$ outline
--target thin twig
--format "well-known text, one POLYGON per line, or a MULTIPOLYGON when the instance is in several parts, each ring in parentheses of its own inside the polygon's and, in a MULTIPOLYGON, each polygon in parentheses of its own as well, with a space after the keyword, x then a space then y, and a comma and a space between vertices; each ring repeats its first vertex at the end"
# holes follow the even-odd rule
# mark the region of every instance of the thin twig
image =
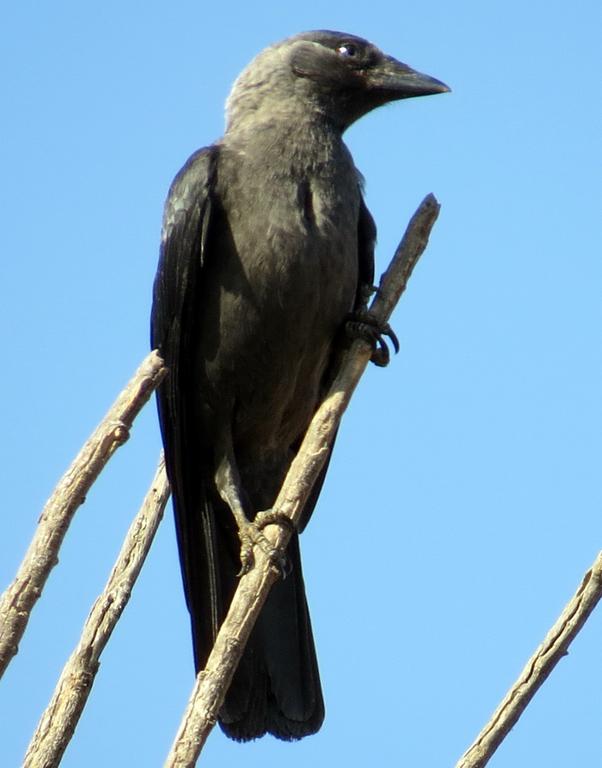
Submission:
MULTIPOLYGON (((246 575, 242 577, 207 663, 206 669, 199 673, 179 730, 166 763, 166 768, 190 768, 194 766, 203 745, 216 720, 225 695, 252 628, 272 585, 279 575, 263 552, 255 548, 255 567, 246 575)), ((274 511, 288 516, 296 524, 313 485, 327 456, 340 419, 371 356, 371 348, 359 339, 354 341, 327 396, 315 415, 273 507, 274 511)), ((389 268, 383 277, 371 310, 381 322, 386 323, 408 280, 414 266, 426 246, 428 235, 438 215, 439 204, 430 194, 422 203, 412 219, 389 268)), ((264 532, 283 553, 290 537, 290 531, 283 526, 268 526, 264 532)))
POLYGON ((147 357, 59 482, 43 510, 34 536, 14 581, 0 598, 0 677, 18 650, 18 645, 27 625, 32 608, 39 597, 51 570, 58 561, 58 552, 76 510, 83 502, 91 486, 116 449, 127 440, 133 420, 166 373, 166 369, 157 352, 152 352, 147 357))
POLYGON ((518 678, 475 741, 456 764, 456 768, 483 768, 489 761, 503 740, 518 721, 521 715, 534 696, 563 656, 567 655, 569 646, 584 624, 602 596, 602 551, 585 575, 581 584, 544 640, 526 665, 518 678))
POLYGON ((67 662, 57 683, 53 696, 40 721, 30 744, 22 768, 54 768, 59 765, 61 758, 73 734, 88 698, 99 666, 99 659, 130 597, 132 589, 148 553, 164 511, 170 491, 162 457, 156 474, 141 507, 130 528, 105 588, 95 602, 85 623, 79 643, 67 662))

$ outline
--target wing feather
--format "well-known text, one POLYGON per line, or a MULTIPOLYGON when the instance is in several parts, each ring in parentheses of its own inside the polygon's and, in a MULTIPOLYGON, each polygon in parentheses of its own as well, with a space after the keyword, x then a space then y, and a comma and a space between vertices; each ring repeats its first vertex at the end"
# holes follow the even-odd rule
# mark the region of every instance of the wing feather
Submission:
POLYGON ((200 291, 206 262, 211 256, 211 227, 215 203, 214 199, 217 147, 213 146, 200 150, 191 156, 172 183, 165 207, 159 265, 154 286, 151 326, 151 341, 153 348, 158 348, 168 366, 168 374, 157 394, 159 417, 164 445, 167 471, 172 490, 178 544, 186 598, 192 621, 197 663, 209 652, 221 618, 220 580, 218 576, 216 523, 201 469, 203 451, 193 411, 196 390, 194 365, 200 291))

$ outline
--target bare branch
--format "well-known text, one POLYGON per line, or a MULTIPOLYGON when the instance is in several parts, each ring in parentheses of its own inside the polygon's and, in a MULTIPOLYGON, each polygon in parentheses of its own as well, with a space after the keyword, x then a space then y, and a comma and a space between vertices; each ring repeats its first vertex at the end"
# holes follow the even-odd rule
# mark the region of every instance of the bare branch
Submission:
MULTIPOLYGON (((190 768, 194 766, 203 745, 216 720, 225 695, 252 628, 272 585, 279 575, 263 552, 255 548, 255 568, 242 577, 205 669, 199 673, 178 733, 165 764, 166 768, 190 768)), ((273 508, 276 512, 286 514, 296 524, 312 487, 324 463, 341 417, 371 356, 371 348, 359 339, 354 341, 327 396, 315 415, 298 454, 293 462, 273 508)), ((414 266, 426 246, 430 231, 438 215, 439 206, 433 195, 428 195, 412 219, 389 268, 383 277, 371 310, 381 322, 386 323, 405 287, 414 266)), ((283 552, 290 537, 288 528, 272 525, 265 528, 265 534, 283 552)))
POLYGON ((563 656, 567 655, 569 646, 584 624, 602 596, 602 551, 591 568, 585 575, 576 593, 566 606, 561 615, 533 656, 527 663, 521 674, 476 740, 457 763, 455 768, 483 768, 488 762, 503 740, 518 721, 521 715, 534 696, 563 656))
POLYGON ((66 664, 60 677, 51 700, 39 723, 24 760, 23 768, 53 768, 58 765, 76 727, 91 690, 99 664, 99 659, 130 597, 132 589, 147 555, 162 517, 170 492, 162 457, 153 481, 140 509, 131 526, 105 588, 94 604, 83 629, 79 643, 66 664))
POLYGON ((0 677, 18 650, 18 645, 27 625, 32 608, 39 597, 51 570, 58 561, 58 551, 77 507, 82 504, 91 486, 116 449, 127 440, 133 420, 166 373, 166 369, 157 352, 152 352, 144 361, 98 427, 86 443, 58 484, 43 510, 35 534, 14 581, 7 589, 0 600, 0 677))

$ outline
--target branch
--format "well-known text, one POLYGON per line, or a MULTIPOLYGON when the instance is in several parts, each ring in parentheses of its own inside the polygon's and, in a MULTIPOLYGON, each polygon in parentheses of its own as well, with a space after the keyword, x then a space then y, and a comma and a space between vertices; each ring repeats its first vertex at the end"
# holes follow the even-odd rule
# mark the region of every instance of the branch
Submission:
POLYGON ((518 721, 521 715, 561 658, 568 654, 568 647, 581 629, 602 596, 602 551, 592 566, 585 575, 576 593, 566 606, 561 615, 525 667, 519 677, 475 741, 456 764, 456 768, 483 768, 488 762, 503 740, 518 721))
MULTIPOLYGON (((198 676, 178 733, 165 764, 166 768, 190 768, 194 766, 207 737, 214 724, 252 628, 272 585, 278 577, 278 572, 259 548, 254 548, 255 568, 242 577, 205 668, 198 676)), ((355 388, 371 357, 371 347, 358 338, 353 343, 327 396, 315 415, 273 507, 273 511, 287 515, 296 525, 314 483, 326 459, 340 420, 355 388)), ((426 245, 430 231, 438 215, 439 205, 433 195, 428 195, 415 213, 387 271, 384 275, 371 310, 380 322, 386 323, 394 307, 405 288, 410 275, 426 245)), ((266 526, 265 535, 284 553, 290 537, 290 531, 282 526, 266 526)))
POLYGON ((162 457, 155 476, 139 512, 131 525, 123 545, 105 588, 94 604, 83 629, 79 643, 66 664, 56 686, 53 696, 40 721, 30 744, 22 768, 53 768, 58 765, 73 734, 88 698, 99 666, 99 659, 130 597, 132 589, 148 553, 164 511, 170 492, 162 457))
POLYGON ((152 352, 147 357, 59 482, 43 510, 35 534, 14 581, 0 598, 0 677, 18 650, 18 645, 27 625, 32 608, 39 597, 51 570, 58 561, 58 552, 76 510, 84 501, 89 489, 116 449, 127 440, 133 420, 166 373, 166 369, 157 352, 152 352))

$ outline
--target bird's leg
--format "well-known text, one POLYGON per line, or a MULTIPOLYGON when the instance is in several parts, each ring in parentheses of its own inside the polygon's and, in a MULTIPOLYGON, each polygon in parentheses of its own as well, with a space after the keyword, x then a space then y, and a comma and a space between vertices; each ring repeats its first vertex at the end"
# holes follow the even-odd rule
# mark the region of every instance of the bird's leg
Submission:
POLYGON ((385 338, 389 338, 396 353, 399 353, 399 342, 397 336, 388 323, 382 323, 371 313, 367 306, 369 297, 377 290, 374 286, 362 286, 359 304, 353 312, 348 316, 345 327, 347 335, 351 338, 360 338, 367 342, 373 349, 371 360, 376 366, 383 367, 388 365, 390 358, 389 348, 385 338))
POLYGON ((215 474, 215 480, 218 491, 222 499, 230 508, 238 528, 238 533, 241 543, 241 568, 239 575, 247 573, 253 565, 253 548, 256 544, 276 566, 284 577, 286 573, 286 558, 271 543, 262 532, 265 527, 270 524, 284 524, 294 529, 292 521, 285 515, 274 512, 270 510, 257 513, 252 521, 248 517, 243 500, 243 495, 241 479, 234 456, 233 448, 229 439, 227 450, 223 452, 215 474))

